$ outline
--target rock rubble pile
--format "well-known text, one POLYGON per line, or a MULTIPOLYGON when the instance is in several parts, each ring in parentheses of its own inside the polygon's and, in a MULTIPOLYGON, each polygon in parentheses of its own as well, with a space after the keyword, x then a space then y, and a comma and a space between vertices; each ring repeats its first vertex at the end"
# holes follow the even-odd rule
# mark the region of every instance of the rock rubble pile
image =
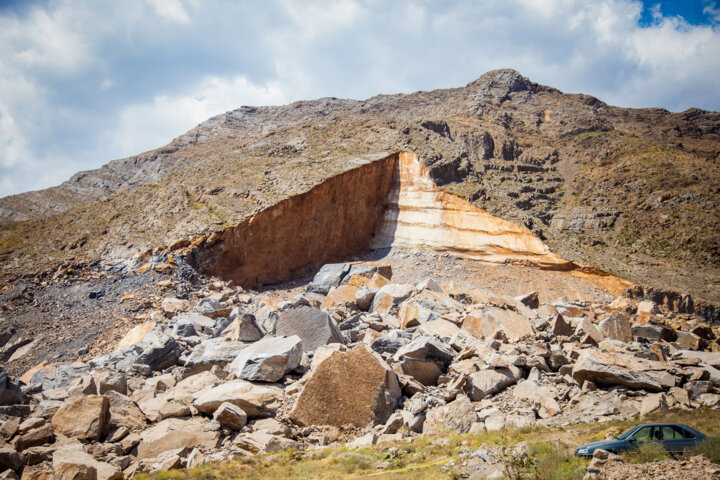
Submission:
POLYGON ((670 408, 720 407, 720 342, 717 329, 692 316, 673 313, 653 303, 620 296, 607 305, 575 302, 562 298, 542 304, 534 292, 512 298, 460 283, 441 284, 430 278, 416 284, 394 284, 389 263, 328 264, 289 300, 282 301, 271 294, 236 289, 222 281, 207 281, 182 298, 166 297, 148 325, 134 328, 113 352, 82 362, 40 365, 18 380, 0 368, 0 478, 123 479, 142 472, 188 467, 236 456, 347 443, 360 446, 442 431, 473 432, 620 419, 670 408))

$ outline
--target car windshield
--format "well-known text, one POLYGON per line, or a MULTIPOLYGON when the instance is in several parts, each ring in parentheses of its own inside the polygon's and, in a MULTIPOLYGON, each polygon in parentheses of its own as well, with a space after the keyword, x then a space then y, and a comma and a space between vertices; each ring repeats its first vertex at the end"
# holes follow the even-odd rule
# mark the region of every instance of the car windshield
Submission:
POLYGON ((624 440, 638 427, 632 427, 617 437, 615 437, 619 440, 624 440))

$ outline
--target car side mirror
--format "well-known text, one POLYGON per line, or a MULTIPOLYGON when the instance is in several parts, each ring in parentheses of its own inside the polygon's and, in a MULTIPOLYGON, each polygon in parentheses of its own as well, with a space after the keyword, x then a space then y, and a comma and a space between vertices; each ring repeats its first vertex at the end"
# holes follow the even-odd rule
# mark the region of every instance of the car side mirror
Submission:
POLYGON ((631 443, 635 443, 636 441, 636 439, 632 437, 628 438, 627 441, 631 443))

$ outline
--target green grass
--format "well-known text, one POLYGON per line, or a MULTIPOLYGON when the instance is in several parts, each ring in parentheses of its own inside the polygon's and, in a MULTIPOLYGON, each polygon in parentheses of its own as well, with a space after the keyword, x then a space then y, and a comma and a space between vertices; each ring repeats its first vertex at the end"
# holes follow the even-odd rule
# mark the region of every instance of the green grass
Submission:
POLYGON ((660 442, 646 442, 631 450, 623 455, 624 460, 628 463, 639 464, 662 460, 669 458, 669 455, 660 442))
POLYGON ((720 437, 711 437, 687 452, 687 456, 703 455, 713 462, 720 464, 720 437))

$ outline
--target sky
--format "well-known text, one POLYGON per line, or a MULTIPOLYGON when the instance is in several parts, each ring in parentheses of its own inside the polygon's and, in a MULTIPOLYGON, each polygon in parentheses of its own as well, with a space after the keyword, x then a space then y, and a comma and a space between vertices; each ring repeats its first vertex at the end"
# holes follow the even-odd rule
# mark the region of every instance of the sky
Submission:
POLYGON ((677 112, 693 107, 720 111, 720 0, 645 1, 631 0, 260 0, 105 0, 0 0, 0 196, 49 187, 67 180, 72 174, 164 145, 211 116, 246 105, 279 105, 298 100, 328 97, 364 99, 376 95, 462 86, 494 68, 513 68, 534 81, 571 93, 587 93, 613 105, 628 107, 660 107, 677 112))

